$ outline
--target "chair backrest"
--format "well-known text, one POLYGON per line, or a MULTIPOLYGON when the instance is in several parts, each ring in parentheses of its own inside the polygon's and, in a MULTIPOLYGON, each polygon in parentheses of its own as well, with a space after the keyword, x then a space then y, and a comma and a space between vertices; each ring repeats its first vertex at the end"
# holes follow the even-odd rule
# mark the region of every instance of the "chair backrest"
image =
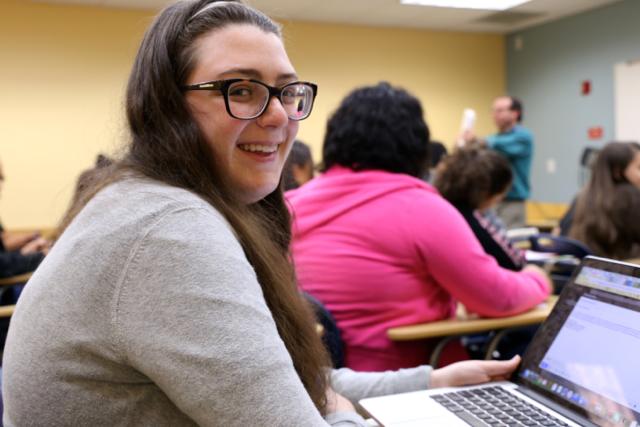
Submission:
POLYGON ((580 163, 580 185, 582 186, 586 184, 589 180, 591 175, 591 171, 597 157, 601 149, 594 147, 586 147, 583 151, 581 156, 580 163))
POLYGON ((310 304, 314 311, 317 321, 323 326, 323 332, 322 339, 330 355, 334 368, 338 369, 339 368, 344 367, 344 344, 341 338, 340 332, 334 318, 326 307, 318 300, 306 292, 300 292, 310 304))
POLYGON ((589 169, 592 167, 601 149, 596 147, 585 147, 582 152, 580 161, 580 165, 589 169))
POLYGON ((564 236, 557 236, 545 233, 541 233, 529 237, 530 245, 530 250, 538 252, 551 252, 560 255, 571 255, 577 258, 581 259, 588 255, 592 255, 592 252, 584 243, 564 236))

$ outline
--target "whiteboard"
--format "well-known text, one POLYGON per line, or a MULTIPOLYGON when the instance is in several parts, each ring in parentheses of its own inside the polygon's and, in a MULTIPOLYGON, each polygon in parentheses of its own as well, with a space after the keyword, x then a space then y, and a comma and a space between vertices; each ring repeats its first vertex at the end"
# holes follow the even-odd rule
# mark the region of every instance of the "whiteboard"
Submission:
POLYGON ((615 64, 614 69, 614 81, 615 99, 614 103, 615 127, 615 139, 619 141, 640 141, 640 60, 615 64))

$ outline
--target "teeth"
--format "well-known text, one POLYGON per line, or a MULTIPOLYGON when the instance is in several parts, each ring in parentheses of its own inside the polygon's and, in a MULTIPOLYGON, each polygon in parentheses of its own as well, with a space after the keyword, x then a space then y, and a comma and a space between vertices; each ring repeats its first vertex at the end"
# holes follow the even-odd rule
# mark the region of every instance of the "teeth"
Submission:
POLYGON ((239 148, 245 151, 252 152, 273 153, 277 151, 277 146, 271 145, 249 144, 242 144, 238 146, 240 147, 239 148))

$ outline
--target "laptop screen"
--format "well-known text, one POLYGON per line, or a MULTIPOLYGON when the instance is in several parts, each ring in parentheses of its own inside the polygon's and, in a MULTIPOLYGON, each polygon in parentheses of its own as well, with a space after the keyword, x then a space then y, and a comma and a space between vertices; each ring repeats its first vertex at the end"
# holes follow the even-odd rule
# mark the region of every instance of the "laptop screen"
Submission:
POLYGON ((580 413, 598 425, 635 426, 640 422, 640 325, 640 267, 589 257, 583 263, 561 295, 553 312, 539 330, 526 353, 522 366, 518 374, 520 382, 551 399, 580 413))

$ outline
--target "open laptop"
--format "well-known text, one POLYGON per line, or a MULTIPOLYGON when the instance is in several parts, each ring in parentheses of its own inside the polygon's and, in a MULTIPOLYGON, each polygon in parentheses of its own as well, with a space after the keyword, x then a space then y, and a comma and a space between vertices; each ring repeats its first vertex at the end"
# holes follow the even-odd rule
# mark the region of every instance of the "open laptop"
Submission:
POLYGON ((448 426, 623 426, 627 427, 640 426, 640 266, 594 257, 586 257, 569 280, 547 320, 542 324, 527 350, 513 382, 497 382, 478 386, 436 389, 365 399, 359 403, 383 427, 448 426))

